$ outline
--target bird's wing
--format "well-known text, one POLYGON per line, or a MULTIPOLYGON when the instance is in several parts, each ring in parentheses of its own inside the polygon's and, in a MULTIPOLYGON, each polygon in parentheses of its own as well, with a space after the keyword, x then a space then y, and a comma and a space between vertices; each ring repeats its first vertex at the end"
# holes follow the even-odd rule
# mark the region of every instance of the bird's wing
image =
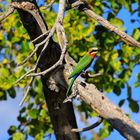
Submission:
POLYGON ((75 67, 72 73, 71 73, 69 78, 72 78, 73 76, 78 74, 79 75, 82 71, 83 70, 87 68, 88 65, 89 67, 90 62, 91 64, 92 58, 91 57, 86 55, 86 56, 83 57, 78 63, 75 67))

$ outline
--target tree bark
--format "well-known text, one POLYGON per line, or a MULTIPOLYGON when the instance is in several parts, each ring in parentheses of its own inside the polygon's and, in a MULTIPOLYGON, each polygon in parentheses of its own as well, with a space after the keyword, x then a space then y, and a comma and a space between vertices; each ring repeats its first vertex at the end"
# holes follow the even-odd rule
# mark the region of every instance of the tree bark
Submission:
MULTIPOLYGON (((80 140, 80 137, 78 133, 75 133, 70 130, 73 128, 77 128, 77 126, 74 112, 72 103, 63 104, 63 100, 66 98, 65 94, 67 85, 64 78, 63 73, 63 68, 61 68, 58 72, 54 72, 52 78, 50 73, 46 75, 41 78, 43 85, 44 94, 48 108, 48 109, 54 129, 54 131, 57 140, 80 140), (51 81, 55 82, 57 83, 54 83, 59 85, 55 85, 58 90, 58 91, 53 90, 55 89, 48 88, 51 86, 49 85, 51 81), (55 81, 55 77, 59 77, 60 81, 62 81, 63 86, 55 81)), ((44 21, 44 20, 40 13, 36 3, 35 0, 33 1, 28 0, 28 2, 29 2, 34 5, 37 9, 36 17, 35 17, 31 14, 23 9, 19 8, 17 10, 20 16, 22 22, 29 35, 31 40, 33 40, 48 30, 48 28, 44 21), (39 21, 35 20, 38 19, 39 21)), ((53 41, 52 37, 49 42, 49 44, 39 63, 39 68, 40 66, 41 71, 48 68, 54 64, 59 59, 61 51, 59 45, 53 41)), ((45 38, 47 36, 44 36, 33 44, 42 42, 45 38)), ((37 55, 38 57, 40 53, 43 46, 37 51, 37 55)), ((20 4, 22 5, 21 1, 19 0, 20 4)), ((27 3, 27 0, 23 1, 27 3)), ((18 2, 17 0, 14 2, 18 2)))
POLYGON ((140 140, 140 126, 135 124, 121 109, 113 104, 108 98, 104 96, 104 94, 97 90, 95 86, 92 84, 86 84, 83 88, 83 86, 77 83, 78 90, 79 92, 80 98, 84 101, 89 105, 90 105, 93 110, 97 112, 100 116, 107 120, 112 126, 114 128, 118 131, 121 135, 129 140, 140 140))

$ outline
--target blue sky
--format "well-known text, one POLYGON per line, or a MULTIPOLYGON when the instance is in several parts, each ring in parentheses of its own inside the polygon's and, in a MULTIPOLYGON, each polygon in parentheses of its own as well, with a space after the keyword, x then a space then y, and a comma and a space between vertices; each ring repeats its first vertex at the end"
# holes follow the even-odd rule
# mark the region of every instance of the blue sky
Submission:
MULTIPOLYGON (((19 108, 20 110, 19 103, 20 101, 23 96, 23 93, 19 92, 18 91, 16 99, 13 99, 9 98, 8 101, 1 101, 0 104, 0 139, 5 140, 7 140, 9 136, 8 137, 7 130, 10 125, 18 125, 17 119, 19 108)), ((127 29, 128 33, 129 34, 131 35, 134 28, 138 28, 140 26, 139 23, 136 22, 132 24, 131 21, 130 23, 131 18, 138 18, 138 17, 137 13, 130 17, 130 14, 124 7, 118 15, 118 17, 124 21, 124 28, 127 29)), ((133 85, 135 80, 136 82, 136 74, 140 72, 140 66, 138 66, 134 68, 133 73, 129 81, 129 84, 133 87, 132 92, 133 93, 132 96, 133 98, 140 101, 140 95, 139 97, 140 91, 140 87, 138 88, 134 88, 133 85)), ((122 90, 122 92, 121 96, 117 96, 111 93, 106 95, 116 106, 120 99, 128 97, 127 96, 126 88, 122 90)), ((126 101, 126 104, 122 107, 123 111, 132 115, 131 117, 133 121, 137 122, 135 123, 140 123, 140 118, 138 114, 134 113, 131 112, 128 107, 128 103, 126 101)), ((107 138, 104 140, 125 140, 118 132, 114 130, 114 132, 107 138)), ((84 125, 85 124, 81 123, 79 115, 76 113, 78 124, 79 127, 84 127, 84 125)), ((90 134, 89 132, 86 132, 82 133, 82 136, 87 136, 88 138, 92 136, 90 134)), ((91 119, 88 121, 93 123, 93 121, 95 119, 91 119)), ((134 10, 135 9, 137 5, 133 5, 134 10)), ((96 131, 100 128, 97 128, 93 131, 96 131)), ((52 140, 54 140, 55 139, 53 135, 52 138, 52 140)), ((29 138, 29 140, 32 140, 32 138, 29 138)))

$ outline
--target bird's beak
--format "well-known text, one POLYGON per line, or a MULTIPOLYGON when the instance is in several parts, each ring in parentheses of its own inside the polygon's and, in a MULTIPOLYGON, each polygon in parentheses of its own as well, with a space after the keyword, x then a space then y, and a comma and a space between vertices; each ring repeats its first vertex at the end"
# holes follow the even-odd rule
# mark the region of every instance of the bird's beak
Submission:
POLYGON ((93 52, 97 52, 102 50, 98 48, 93 48, 89 51, 92 53, 93 52))

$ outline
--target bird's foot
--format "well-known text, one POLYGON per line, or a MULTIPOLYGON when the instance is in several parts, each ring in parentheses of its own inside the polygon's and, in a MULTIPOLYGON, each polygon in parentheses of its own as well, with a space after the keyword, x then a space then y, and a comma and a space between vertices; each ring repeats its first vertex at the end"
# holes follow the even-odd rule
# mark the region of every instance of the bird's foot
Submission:
POLYGON ((76 97, 78 97, 76 96, 78 95, 76 91, 75 93, 73 93, 64 100, 63 103, 70 102, 72 102, 72 99, 76 97))

